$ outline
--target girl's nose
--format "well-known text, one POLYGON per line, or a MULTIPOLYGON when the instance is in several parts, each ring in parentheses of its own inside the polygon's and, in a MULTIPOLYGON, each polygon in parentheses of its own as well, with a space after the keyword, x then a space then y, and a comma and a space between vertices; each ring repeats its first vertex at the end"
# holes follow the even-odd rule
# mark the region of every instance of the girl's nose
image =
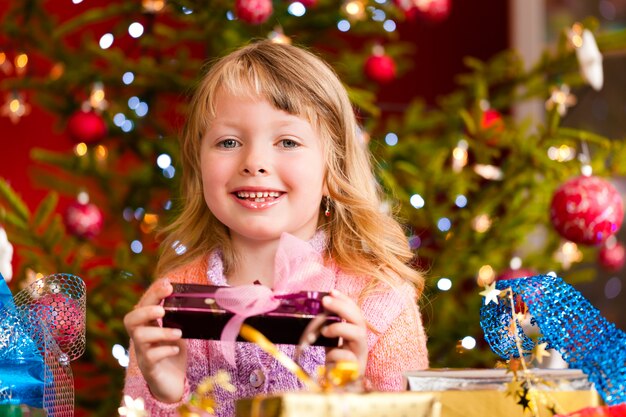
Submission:
POLYGON ((268 173, 267 166, 268 165, 267 158, 264 153, 259 150, 255 150, 251 149, 246 155, 242 165, 242 173, 245 175, 257 176, 258 175, 265 175, 268 173))
POLYGON ((256 175, 262 175, 267 173, 266 169, 261 167, 257 168, 250 168, 246 167, 243 171, 244 174, 255 176, 256 175))

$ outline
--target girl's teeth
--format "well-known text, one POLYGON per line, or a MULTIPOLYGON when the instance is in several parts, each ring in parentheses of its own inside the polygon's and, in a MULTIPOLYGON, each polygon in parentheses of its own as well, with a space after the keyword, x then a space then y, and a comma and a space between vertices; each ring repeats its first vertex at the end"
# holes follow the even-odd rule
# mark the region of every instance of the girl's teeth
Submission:
POLYGON ((237 197, 243 199, 250 199, 256 202, 266 202, 266 199, 271 198, 276 198, 280 197, 281 193, 272 191, 254 192, 241 191, 237 193, 237 197))
POLYGON ((249 198, 253 199, 260 198, 264 198, 271 197, 275 198, 280 196, 280 192, 239 192, 238 191, 237 196, 241 198, 249 198))

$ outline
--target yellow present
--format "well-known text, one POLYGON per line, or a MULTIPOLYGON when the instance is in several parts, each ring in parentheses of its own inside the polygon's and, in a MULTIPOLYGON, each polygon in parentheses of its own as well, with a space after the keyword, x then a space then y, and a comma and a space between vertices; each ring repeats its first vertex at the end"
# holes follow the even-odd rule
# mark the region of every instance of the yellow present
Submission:
POLYGON ((262 396, 236 401, 236 417, 378 417, 382 416, 393 417, 409 416, 414 417, 440 417, 439 406, 434 395, 430 394, 407 392, 394 393, 384 392, 377 392, 360 394, 356 393, 318 393, 298 392, 266 397, 262 396))
MULTIPOLYGON (((504 391, 482 390, 480 391, 463 391, 425 392, 427 394, 433 394, 439 401, 441 405, 441 412, 440 417, 528 417, 532 414, 509 395, 508 397, 504 391)), ((550 392, 550 397, 561 406, 560 410, 566 414, 590 406, 597 406, 599 402, 598 394, 594 391, 556 391, 550 392)), ((538 405, 538 409, 535 415, 542 416, 553 416, 546 406, 538 405)))
POLYGON ((554 410, 560 413, 569 413, 583 408, 600 405, 600 397, 581 370, 565 369, 554 370, 540 369, 532 369, 532 385, 530 389, 513 380, 513 375, 504 369, 463 369, 459 370, 443 369, 431 369, 405 373, 409 390, 435 395, 441 405, 441 417, 481 417, 485 416, 506 417, 551 416, 554 410), (524 397, 519 396, 523 391, 524 397))

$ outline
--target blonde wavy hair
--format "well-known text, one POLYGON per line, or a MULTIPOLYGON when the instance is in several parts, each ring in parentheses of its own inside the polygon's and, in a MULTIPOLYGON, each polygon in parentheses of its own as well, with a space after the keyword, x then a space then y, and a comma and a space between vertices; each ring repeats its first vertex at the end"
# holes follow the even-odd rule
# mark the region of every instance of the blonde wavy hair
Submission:
POLYGON ((200 163, 201 140, 214 118, 217 92, 221 89, 235 95, 264 98, 276 108, 307 119, 317 129, 323 142, 326 164, 326 183, 332 203, 330 218, 322 216, 325 201, 320 202, 320 227, 325 230, 329 240, 327 256, 346 273, 371 277, 370 289, 383 282, 395 286, 407 280, 414 283, 419 294, 423 291, 424 280, 420 273, 410 266, 413 256, 402 228, 391 215, 381 210, 381 191, 374 176, 369 155, 361 139, 354 111, 346 91, 335 72, 317 56, 299 47, 265 41, 259 41, 243 47, 216 61, 200 82, 190 104, 188 120, 181 137, 181 163, 183 168, 181 190, 182 210, 174 222, 162 230, 164 237, 156 273, 160 276, 217 248, 222 250, 226 274, 238 260, 230 243, 228 229, 209 211, 203 196, 200 163))

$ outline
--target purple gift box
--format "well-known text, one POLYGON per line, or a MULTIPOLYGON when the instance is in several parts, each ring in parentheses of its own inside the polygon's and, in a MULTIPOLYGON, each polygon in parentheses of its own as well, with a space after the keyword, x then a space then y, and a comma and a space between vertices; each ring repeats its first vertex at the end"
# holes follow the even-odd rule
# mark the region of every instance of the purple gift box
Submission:
MULTIPOLYGON (((192 339, 220 340, 224 326, 235 314, 221 307, 215 299, 215 294, 218 289, 227 287, 193 284, 173 284, 174 290, 172 294, 164 300, 165 315, 163 319, 163 327, 180 328, 183 333, 183 338, 192 339)), ((295 293, 277 295, 273 297, 281 302, 275 310, 266 313, 246 318, 244 322, 259 331, 274 344, 298 344, 302 335, 313 319, 320 322, 318 328, 333 323, 340 322, 341 318, 325 309, 320 300, 329 293, 316 291, 302 291, 295 293)), ((332 347, 338 346, 339 338, 329 338, 319 335, 313 345, 332 347)))

